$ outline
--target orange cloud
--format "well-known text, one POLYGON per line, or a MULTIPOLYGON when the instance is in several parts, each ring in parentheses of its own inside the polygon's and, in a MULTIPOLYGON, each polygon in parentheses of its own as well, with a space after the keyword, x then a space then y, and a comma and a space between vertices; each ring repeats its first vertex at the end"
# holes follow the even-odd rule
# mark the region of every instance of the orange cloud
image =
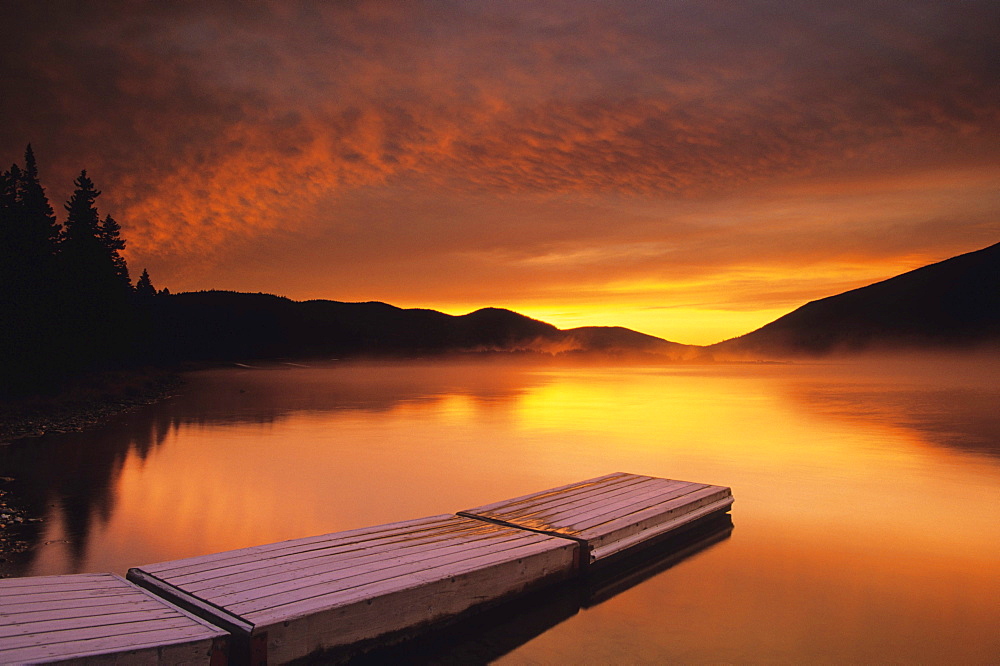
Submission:
POLYGON ((988 2, 940 3, 919 1, 860 6, 847 1, 787 7, 755 2, 731 6, 638 3, 624 12, 617 3, 354 3, 270 2, 226 6, 113 1, 81 12, 73 5, 23 3, 9 8, 1 34, 10 56, 0 65, 7 95, 0 127, 0 149, 13 158, 32 140, 53 200, 64 200, 74 173, 85 166, 106 192, 98 204, 121 219, 129 242, 128 258, 174 289, 220 287, 281 292, 294 297, 377 298, 394 302, 529 305, 575 291, 625 303, 620 286, 644 292, 630 307, 773 311, 793 302, 996 241, 1000 206, 994 185, 1000 145, 1000 88, 995 64, 997 4, 988 2))

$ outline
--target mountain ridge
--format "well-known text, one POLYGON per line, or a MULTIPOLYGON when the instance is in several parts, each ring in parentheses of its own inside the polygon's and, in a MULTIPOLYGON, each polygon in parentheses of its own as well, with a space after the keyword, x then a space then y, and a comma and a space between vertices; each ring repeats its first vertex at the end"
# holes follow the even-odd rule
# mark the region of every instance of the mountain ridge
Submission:
POLYGON ((566 354, 594 354, 615 357, 631 356, 666 361, 757 360, 826 356, 831 354, 920 349, 957 349, 1000 345, 1000 247, 1000 242, 839 294, 812 301, 752 332, 707 346, 681 344, 619 326, 588 326, 564 329, 501 307, 486 307, 458 316, 424 308, 403 308, 377 301, 351 303, 324 299, 296 301, 281 296, 213 290, 158 296, 152 314, 156 346, 167 360, 231 360, 243 358, 345 356, 416 356, 479 352, 566 354))
POLYGON ((173 294, 158 298, 153 312, 156 346, 169 358, 187 360, 234 360, 243 358, 345 356, 414 356, 477 352, 529 352, 555 354, 653 355, 678 361, 693 356, 698 347, 671 342, 621 327, 584 327, 562 330, 550 324, 503 308, 486 307, 458 316, 423 308, 403 308, 377 301, 351 303, 322 299, 298 301, 271 294, 208 290, 173 294))
POLYGON ((820 356, 839 353, 925 348, 946 349, 1000 345, 1000 242, 993 245, 920 267, 869 285, 810 302, 754 331, 707 347, 712 353, 775 356, 820 356))

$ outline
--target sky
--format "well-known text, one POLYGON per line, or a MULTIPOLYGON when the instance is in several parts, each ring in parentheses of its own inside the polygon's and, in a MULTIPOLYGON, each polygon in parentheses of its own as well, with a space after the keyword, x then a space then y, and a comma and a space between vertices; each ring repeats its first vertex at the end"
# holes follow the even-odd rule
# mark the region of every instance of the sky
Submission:
POLYGON ((706 345, 750 331, 803 304, 1000 241, 1000 4, 993 0, 779 1, 357 2, 23 2, 0 0, 0 161, 23 163, 24 146, 32 143, 46 190, 59 213, 81 168, 103 192, 97 207, 121 222, 133 279, 146 267, 155 286, 177 291, 216 289, 274 293, 298 300, 378 301, 461 314, 486 306, 504 307, 565 327, 618 324, 677 342, 706 345))

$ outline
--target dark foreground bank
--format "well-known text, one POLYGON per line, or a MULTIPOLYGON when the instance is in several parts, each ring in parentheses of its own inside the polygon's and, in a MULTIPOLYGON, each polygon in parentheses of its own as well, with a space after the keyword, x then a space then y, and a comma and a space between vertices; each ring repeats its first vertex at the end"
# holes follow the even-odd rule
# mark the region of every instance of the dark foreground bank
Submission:
POLYGON ((167 396, 183 382, 177 372, 158 368, 145 368, 101 373, 77 378, 53 393, 0 402, 0 445, 19 439, 41 436, 45 434, 79 431, 99 424, 111 417, 142 405, 150 404, 167 396))

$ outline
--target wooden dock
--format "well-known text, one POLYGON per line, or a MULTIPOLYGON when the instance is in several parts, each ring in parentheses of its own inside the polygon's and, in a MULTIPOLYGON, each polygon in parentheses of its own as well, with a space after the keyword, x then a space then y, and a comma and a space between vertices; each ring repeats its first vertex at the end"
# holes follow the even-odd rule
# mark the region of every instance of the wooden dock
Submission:
POLYGON ((595 564, 604 559, 638 546, 648 546, 656 539, 704 517, 729 510, 733 500, 730 488, 623 473, 615 473, 585 481, 459 512, 460 515, 549 535, 575 540, 581 544, 581 555, 585 564, 595 564))
POLYGON ((227 663, 228 632, 189 614, 111 573, 0 579, 0 664, 14 664, 70 661, 83 664, 204 663, 219 665, 227 663))
POLYGON ((455 615, 474 607, 572 576, 577 545, 538 534, 451 515, 444 515, 147 566, 130 570, 127 578, 172 602, 204 614, 207 619, 232 626, 249 647, 251 663, 282 663, 322 650, 336 648, 455 615))
POLYGON ((571 579, 712 516, 727 512, 733 501, 729 488, 617 473, 465 511, 356 530, 287 541, 129 569, 128 582, 110 574, 0 580, 0 662, 6 663, 8 637, 19 649, 12 661, 36 663, 103 656, 112 663, 127 654, 129 663, 230 663, 275 664, 332 651, 347 654, 353 647, 398 638, 557 582, 571 579), (43 601, 77 599, 64 604, 70 615, 58 618, 43 601), (40 586, 48 596, 29 603, 23 595, 40 586), (69 638, 91 616, 98 617, 76 638, 69 638), (85 654, 62 651, 66 645, 86 646, 85 654))

